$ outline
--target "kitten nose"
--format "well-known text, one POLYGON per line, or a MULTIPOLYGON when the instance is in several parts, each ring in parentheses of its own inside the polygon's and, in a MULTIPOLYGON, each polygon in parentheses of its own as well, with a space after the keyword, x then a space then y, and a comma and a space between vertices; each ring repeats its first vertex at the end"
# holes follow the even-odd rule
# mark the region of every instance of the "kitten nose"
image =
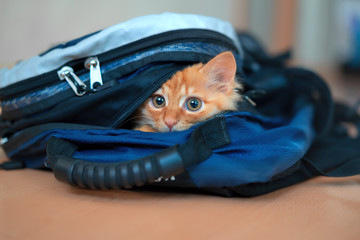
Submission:
POLYGON ((178 120, 174 118, 168 118, 164 120, 164 122, 169 129, 170 132, 174 126, 178 123, 178 120))

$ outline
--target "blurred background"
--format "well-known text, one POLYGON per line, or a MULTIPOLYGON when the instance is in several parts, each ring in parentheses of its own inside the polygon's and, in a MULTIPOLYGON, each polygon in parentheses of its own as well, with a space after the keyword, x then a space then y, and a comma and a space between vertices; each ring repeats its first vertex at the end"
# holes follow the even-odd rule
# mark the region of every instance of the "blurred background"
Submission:
MULTIPOLYGON (((265 46, 272 53, 279 53, 289 48, 293 49, 293 63, 307 67, 315 68, 331 78, 335 69, 345 69, 349 72, 357 72, 360 68, 360 0, 180 0, 96 0, 0 0, 0 66, 10 66, 19 60, 28 58, 41 52, 52 46, 138 16, 165 12, 192 13, 212 16, 231 22, 237 30, 246 30, 252 32, 265 46), (332 70, 321 70, 324 68, 332 70)), ((359 89, 355 88, 353 95, 357 95, 359 89)), ((343 87, 342 83, 334 88, 343 87)), ((350 84, 350 88, 354 87, 350 84)))

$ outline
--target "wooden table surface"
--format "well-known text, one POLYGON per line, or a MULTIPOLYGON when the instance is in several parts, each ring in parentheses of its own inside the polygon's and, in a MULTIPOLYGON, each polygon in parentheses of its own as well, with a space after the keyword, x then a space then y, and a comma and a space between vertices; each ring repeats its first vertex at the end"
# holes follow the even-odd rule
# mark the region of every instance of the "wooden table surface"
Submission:
MULTIPOLYGON (((209 195, 140 191, 96 191, 80 189, 58 182, 50 171, 28 170, 0 171, 0 240, 11 239, 142 239, 258 239, 360 239, 360 176, 338 179, 319 177, 263 196, 252 198, 227 198, 209 195)), ((357 97, 359 80, 355 87, 345 88, 341 82, 332 83, 332 87, 336 95, 354 102, 357 97)), ((0 163, 6 159, 4 154, 0 151, 0 163)), ((334 75, 327 74, 331 82, 334 75)))

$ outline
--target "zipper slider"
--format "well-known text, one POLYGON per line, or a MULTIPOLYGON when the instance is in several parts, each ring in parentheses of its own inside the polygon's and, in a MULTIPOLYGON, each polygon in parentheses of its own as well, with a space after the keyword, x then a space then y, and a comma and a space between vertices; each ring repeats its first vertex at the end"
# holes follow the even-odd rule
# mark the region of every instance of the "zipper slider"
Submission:
POLYGON ((87 91, 87 87, 78 77, 74 72, 74 71, 71 67, 65 66, 62 68, 57 72, 60 79, 61 80, 66 80, 77 96, 83 96, 87 91))
POLYGON ((102 77, 100 67, 100 63, 97 57, 91 57, 87 59, 86 60, 84 64, 85 67, 90 70, 90 88, 92 89, 96 89, 98 86, 103 85, 102 77))
POLYGON ((8 138, 4 137, 6 138, 0 138, 0 145, 3 145, 8 142, 8 138))

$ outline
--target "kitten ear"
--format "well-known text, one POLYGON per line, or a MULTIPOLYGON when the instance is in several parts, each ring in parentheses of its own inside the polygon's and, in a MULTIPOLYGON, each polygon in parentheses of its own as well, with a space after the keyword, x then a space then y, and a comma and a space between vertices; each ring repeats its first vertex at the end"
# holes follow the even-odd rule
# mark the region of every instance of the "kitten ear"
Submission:
POLYGON ((216 56, 212 59, 200 69, 200 72, 203 73, 208 80, 208 88, 214 88, 219 91, 225 94, 232 92, 233 84, 236 72, 236 62, 233 54, 229 51, 220 54, 216 56))

